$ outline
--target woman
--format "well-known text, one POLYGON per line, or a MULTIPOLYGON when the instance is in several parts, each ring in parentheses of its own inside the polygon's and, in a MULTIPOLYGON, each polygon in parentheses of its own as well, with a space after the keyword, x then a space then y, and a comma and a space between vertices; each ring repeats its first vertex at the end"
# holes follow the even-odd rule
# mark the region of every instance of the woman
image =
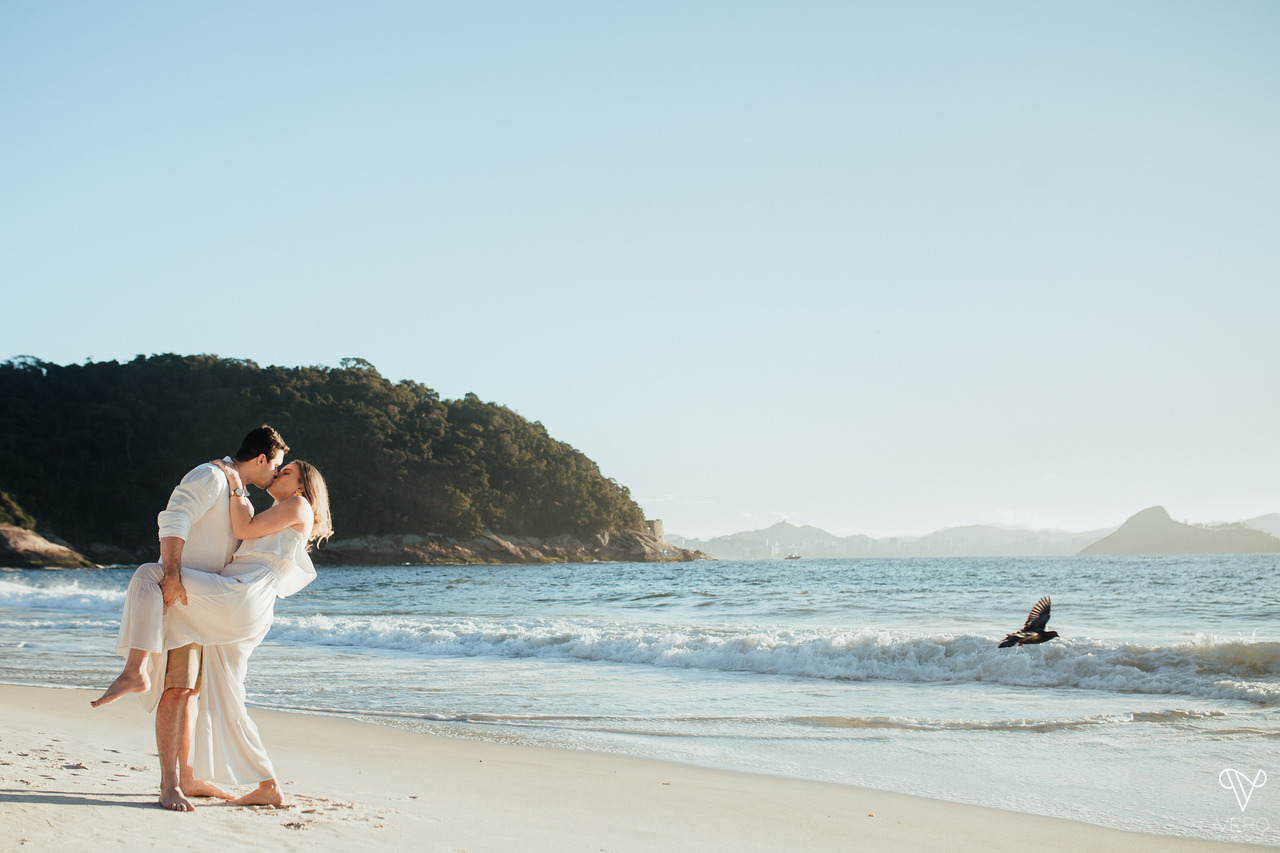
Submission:
POLYGON ((243 805, 281 805, 282 794, 257 730, 245 708, 244 682, 248 658, 270 630, 275 599, 299 591, 314 579, 315 571, 307 551, 333 534, 326 486, 318 470, 307 462, 294 461, 283 467, 267 490, 276 503, 255 517, 235 467, 218 462, 231 488, 230 513, 234 535, 243 541, 232 561, 218 574, 182 569, 188 604, 164 608, 159 584, 164 572, 159 564, 145 564, 136 571, 126 594, 117 651, 127 658, 122 673, 92 706, 97 707, 128 693, 145 693, 164 680, 157 672, 167 650, 195 642, 204 646, 203 672, 192 764, 198 778, 238 785, 257 783, 258 789, 232 802, 243 805))

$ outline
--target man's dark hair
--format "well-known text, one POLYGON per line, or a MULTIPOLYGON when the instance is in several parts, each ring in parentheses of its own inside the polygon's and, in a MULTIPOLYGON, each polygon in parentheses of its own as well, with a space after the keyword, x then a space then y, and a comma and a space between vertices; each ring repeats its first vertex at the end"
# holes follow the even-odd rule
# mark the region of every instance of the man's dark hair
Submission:
POLYGON ((234 460, 240 462, 247 462, 265 454, 269 461, 278 453, 287 453, 289 448, 280 435, 273 427, 264 424, 248 433, 243 439, 239 449, 234 456, 234 460))

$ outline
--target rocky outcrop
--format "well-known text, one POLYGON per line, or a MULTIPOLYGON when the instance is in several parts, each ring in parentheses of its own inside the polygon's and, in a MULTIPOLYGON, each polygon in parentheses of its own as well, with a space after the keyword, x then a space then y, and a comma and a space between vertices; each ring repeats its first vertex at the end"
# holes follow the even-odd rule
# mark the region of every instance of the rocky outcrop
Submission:
POLYGON ((66 568, 91 567, 95 564, 60 540, 47 538, 33 531, 10 524, 0 524, 0 566, 16 568, 66 568))
POLYGON ((411 535, 371 536, 330 541, 312 555, 316 562, 329 565, 466 564, 525 564, 555 562, 684 562, 708 558, 706 554, 681 548, 662 542, 646 531, 624 531, 613 534, 602 534, 585 540, 565 535, 549 538, 518 537, 504 536, 487 531, 474 539, 462 541, 439 535, 411 535))
POLYGON ((1147 508, 1133 516, 1114 532, 1080 551, 1080 555, 1145 555, 1273 553, 1280 552, 1280 540, 1262 531, 1249 528, 1239 523, 1210 527, 1195 526, 1174 521, 1162 506, 1147 508))

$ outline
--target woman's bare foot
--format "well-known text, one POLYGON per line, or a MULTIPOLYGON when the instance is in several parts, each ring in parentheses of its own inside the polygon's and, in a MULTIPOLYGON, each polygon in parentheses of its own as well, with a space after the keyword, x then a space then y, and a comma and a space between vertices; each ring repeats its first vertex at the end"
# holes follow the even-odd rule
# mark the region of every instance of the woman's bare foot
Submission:
POLYGON ((180 787, 184 794, 189 797, 210 797, 229 800, 234 796, 220 788, 211 782, 196 780, 183 781, 180 787))
POLYGON ((115 700, 121 696, 133 693, 146 692, 150 687, 149 679, 144 671, 133 672, 127 671, 121 673, 106 690, 102 696, 91 702, 91 706, 96 708, 115 700))
POLYGON ((283 805, 282 793, 275 779, 259 783, 257 790, 231 801, 232 805, 251 806, 264 806, 279 807, 283 805))
POLYGON ((165 808, 170 810, 182 812, 190 812, 195 810, 194 807, 186 797, 180 786, 163 790, 158 803, 165 808))

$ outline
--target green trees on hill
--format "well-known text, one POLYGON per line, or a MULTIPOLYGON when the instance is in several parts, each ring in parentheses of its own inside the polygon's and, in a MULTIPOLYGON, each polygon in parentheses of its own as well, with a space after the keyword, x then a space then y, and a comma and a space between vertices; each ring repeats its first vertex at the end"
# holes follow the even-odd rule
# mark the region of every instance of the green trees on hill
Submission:
POLYGON ((25 529, 32 530, 36 527, 35 519, 29 516, 7 492, 0 491, 0 524, 9 524, 25 529))
POLYGON ((24 356, 0 364, 0 484, 48 529, 87 547, 97 542, 138 549, 156 541, 155 518, 179 478, 198 462, 233 453, 244 433, 263 422, 278 428, 292 448, 289 458, 303 458, 319 466, 328 482, 339 536, 435 532, 466 538, 486 528, 512 535, 592 534, 643 527, 643 515, 626 488, 603 476, 593 461, 505 407, 483 402, 473 394, 452 402, 416 382, 390 383, 363 359, 344 359, 341 367, 262 367, 248 361, 207 356, 165 355, 61 367, 24 356))

